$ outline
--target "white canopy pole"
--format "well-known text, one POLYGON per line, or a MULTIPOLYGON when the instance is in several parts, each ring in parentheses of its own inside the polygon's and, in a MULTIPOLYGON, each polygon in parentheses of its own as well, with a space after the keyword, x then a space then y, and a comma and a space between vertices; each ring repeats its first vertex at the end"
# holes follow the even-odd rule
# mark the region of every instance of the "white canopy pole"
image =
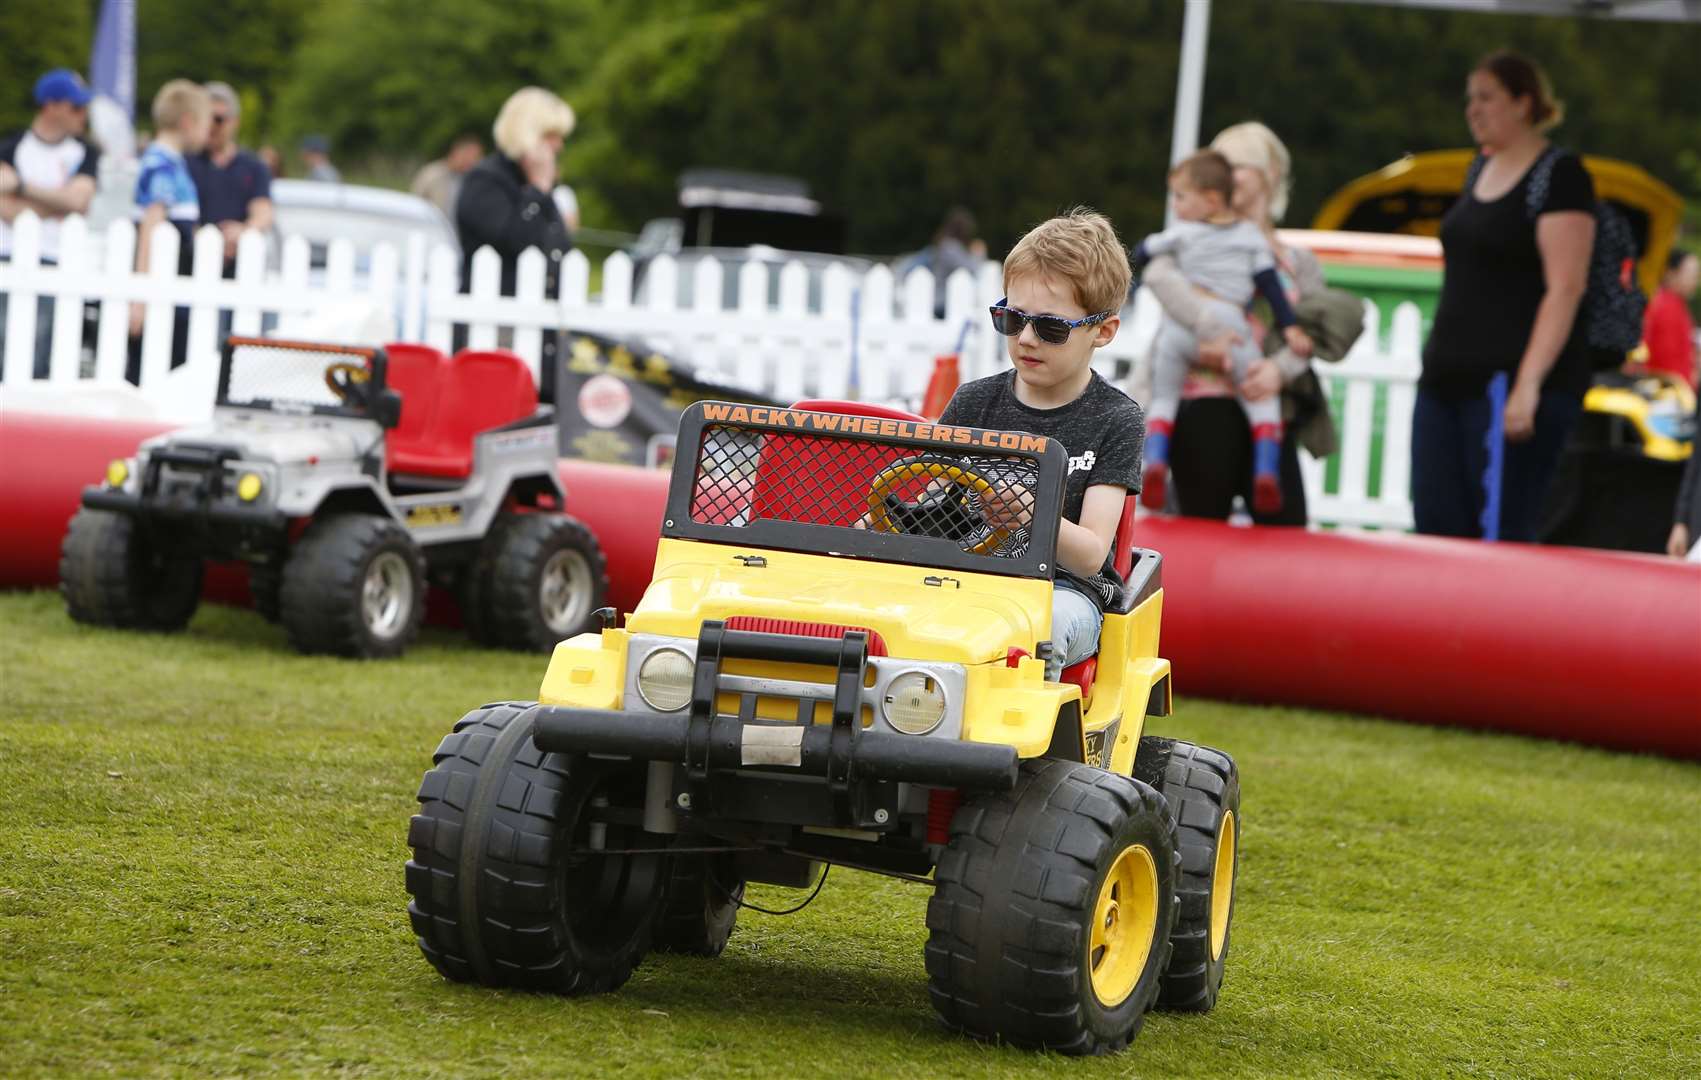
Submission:
MULTIPOLYGON (((1172 164, 1196 150, 1199 143, 1199 132, 1211 7, 1211 0, 1186 0, 1170 159, 1172 164)), ((1173 210, 1166 213, 1166 224, 1173 224, 1173 210)))

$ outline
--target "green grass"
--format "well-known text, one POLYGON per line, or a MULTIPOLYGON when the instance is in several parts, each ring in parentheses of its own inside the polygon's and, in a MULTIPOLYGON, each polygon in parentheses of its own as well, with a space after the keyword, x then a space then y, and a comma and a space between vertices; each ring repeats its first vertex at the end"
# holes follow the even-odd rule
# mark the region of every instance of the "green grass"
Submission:
MULTIPOLYGON (((1222 747, 1238 757, 1244 790, 1242 867, 1228 979, 1217 1011, 1205 1016, 1153 1015, 1130 1052, 1084 1062, 982 1045, 943 1032, 930 1013, 921 958, 927 888, 838 869, 814 906, 788 919, 746 913, 720 960, 651 956, 619 994, 579 1000, 494 992, 447 984, 420 958, 407 925, 402 877, 407 817, 433 745, 467 707, 535 692, 541 658, 466 650, 457 636, 434 632, 402 662, 365 664, 297 658, 277 631, 246 611, 203 609, 184 636, 161 638, 85 629, 68 622, 54 594, 0 594, 0 791, 0 1072, 9 1076, 273 1073, 422 1076, 1348 1076, 1692 1076, 1701 1074, 1701 881, 1701 767, 1528 740, 1430 729, 1308 712, 1185 701, 1160 730, 1222 747)), ((757 886, 756 900, 779 907, 797 894, 757 886)))

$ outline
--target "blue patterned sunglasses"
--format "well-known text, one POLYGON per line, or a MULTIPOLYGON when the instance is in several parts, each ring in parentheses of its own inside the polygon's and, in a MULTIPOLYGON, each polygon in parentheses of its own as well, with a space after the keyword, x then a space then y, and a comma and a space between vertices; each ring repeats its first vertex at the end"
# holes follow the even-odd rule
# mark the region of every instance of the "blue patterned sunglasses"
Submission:
POLYGON ((1032 315, 1008 306, 1006 298, 1001 298, 990 310, 993 326, 1002 335, 1014 337, 1020 334, 1024 326, 1031 324, 1041 341, 1052 344, 1065 344, 1074 328, 1097 326, 1116 312, 1105 311, 1072 321, 1053 315, 1032 315))

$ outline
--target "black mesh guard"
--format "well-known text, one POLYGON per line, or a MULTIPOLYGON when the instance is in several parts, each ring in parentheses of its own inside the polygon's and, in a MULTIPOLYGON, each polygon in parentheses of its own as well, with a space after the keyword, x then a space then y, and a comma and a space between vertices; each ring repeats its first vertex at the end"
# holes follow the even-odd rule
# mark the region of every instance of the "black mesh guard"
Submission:
POLYGON ((226 340, 222 352, 217 404, 235 407, 271 409, 282 412, 366 416, 368 397, 384 387, 385 361, 383 349, 297 341, 232 337, 226 340))
POLYGON ((1054 442, 1030 435, 835 414, 700 403, 683 416, 678 446, 697 449, 676 461, 665 532, 735 544, 866 557, 931 566, 1026 576, 1050 576, 1062 493, 1064 454, 1054 442))

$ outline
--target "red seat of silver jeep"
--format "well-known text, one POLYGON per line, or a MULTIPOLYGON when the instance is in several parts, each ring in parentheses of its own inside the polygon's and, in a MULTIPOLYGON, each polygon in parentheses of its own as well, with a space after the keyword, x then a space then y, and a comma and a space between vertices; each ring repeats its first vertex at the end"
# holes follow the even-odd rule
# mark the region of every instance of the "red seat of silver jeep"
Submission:
POLYGON ((393 352, 390 383, 403 393, 402 423, 387 439, 387 460, 391 472, 463 479, 472 473, 475 435, 535 414, 539 398, 530 370, 523 360, 511 352, 465 350, 446 360, 439 358, 435 398, 421 427, 410 424, 408 386, 426 370, 425 360, 416 356, 395 366, 393 352), (406 368, 402 383, 396 382, 395 371, 406 368))
POLYGON ((384 346, 387 359, 386 385, 401 395, 401 413, 398 425, 386 434, 387 467, 393 472, 414 471, 397 465, 398 452, 405 459, 429 438, 446 362, 444 355, 432 346, 407 343, 392 343, 384 346))

